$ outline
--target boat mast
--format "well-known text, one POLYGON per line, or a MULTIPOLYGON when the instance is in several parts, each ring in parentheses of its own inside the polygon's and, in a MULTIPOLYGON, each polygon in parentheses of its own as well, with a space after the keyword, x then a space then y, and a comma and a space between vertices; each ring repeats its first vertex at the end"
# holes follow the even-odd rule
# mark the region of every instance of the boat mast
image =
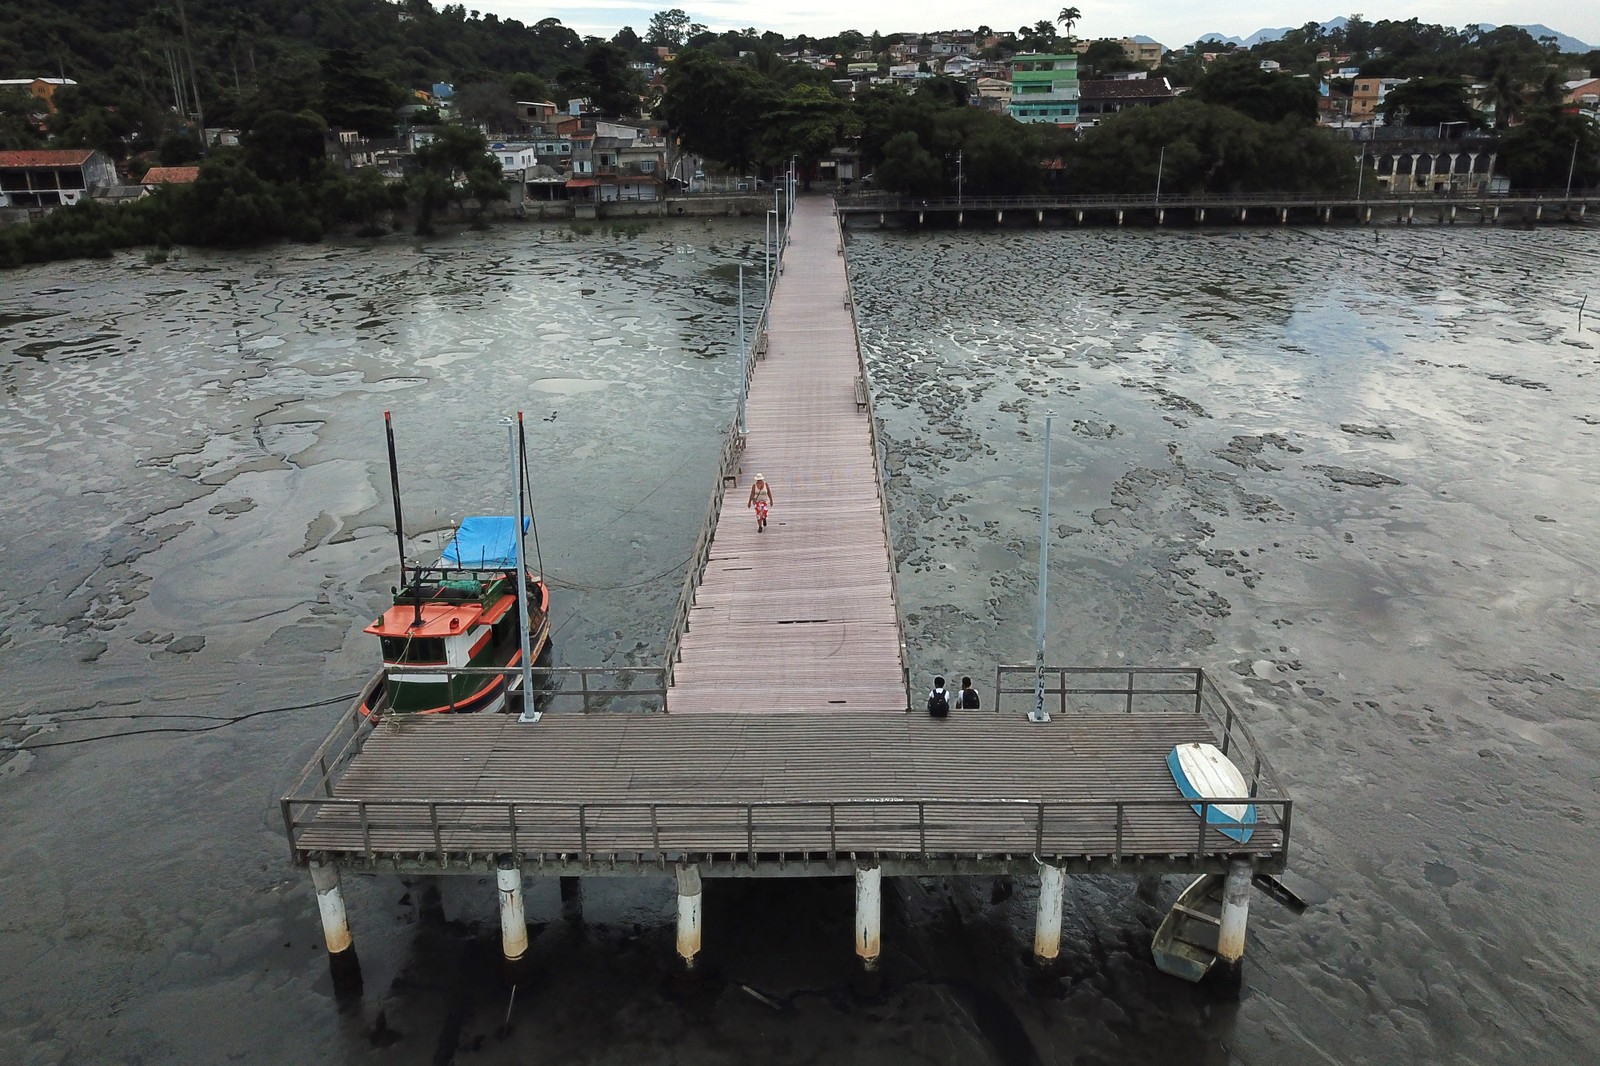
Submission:
POLYGON ((537 722, 541 716, 533 704, 531 648, 529 629, 530 615, 528 609, 525 564, 524 522, 525 506, 519 459, 523 445, 523 415, 519 410, 515 423, 506 418, 510 448, 510 472, 515 503, 514 557, 516 569, 514 581, 519 612, 519 627, 523 708, 519 722, 537 722))
MULTIPOLYGON (((385 410, 384 414, 395 521, 395 528, 400 566, 399 587, 404 588, 406 584, 406 572, 402 510, 398 475, 397 456, 390 412, 385 410)), ((420 624, 421 618, 420 586, 415 605, 414 625, 420 624)))

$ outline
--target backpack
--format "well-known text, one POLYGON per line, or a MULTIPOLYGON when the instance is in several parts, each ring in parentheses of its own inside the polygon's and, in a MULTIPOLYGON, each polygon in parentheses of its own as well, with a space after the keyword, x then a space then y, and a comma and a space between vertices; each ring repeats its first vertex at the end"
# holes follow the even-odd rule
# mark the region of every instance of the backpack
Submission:
POLYGON ((950 708, 948 699, 944 690, 936 689, 930 695, 927 702, 927 709, 930 716, 943 718, 947 716, 950 708))
POLYGON ((979 709, 980 705, 980 701, 976 688, 961 694, 962 709, 979 709))

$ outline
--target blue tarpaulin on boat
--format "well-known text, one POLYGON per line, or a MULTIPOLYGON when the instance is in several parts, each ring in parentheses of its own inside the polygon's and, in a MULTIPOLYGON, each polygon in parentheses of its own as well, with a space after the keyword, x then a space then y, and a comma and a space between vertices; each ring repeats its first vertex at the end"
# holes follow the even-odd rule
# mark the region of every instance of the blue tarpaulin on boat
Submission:
MULTIPOLYGON (((515 568, 515 518, 510 516, 466 516, 443 554, 444 565, 468 568, 495 569, 515 568)), ((524 532, 528 529, 530 519, 524 518, 524 532)))

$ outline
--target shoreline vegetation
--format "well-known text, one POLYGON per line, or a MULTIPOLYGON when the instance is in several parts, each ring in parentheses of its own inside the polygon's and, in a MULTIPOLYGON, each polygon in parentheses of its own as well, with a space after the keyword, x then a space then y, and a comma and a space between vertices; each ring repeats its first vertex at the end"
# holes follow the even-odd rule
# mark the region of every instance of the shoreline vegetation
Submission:
MULTIPOLYGON (((1198 46, 1168 52, 1149 76, 1166 78, 1183 95, 1156 106, 1128 108, 1087 129, 1067 130, 972 106, 970 83, 924 69, 906 84, 862 84, 847 95, 838 86, 852 59, 870 54, 882 69, 909 44, 904 36, 844 32, 825 40, 749 30, 713 33, 675 9, 657 13, 643 36, 626 27, 609 40, 580 37, 551 17, 530 25, 412 0, 399 9, 355 0, 321 0, 303 12, 264 0, 190 0, 186 19, 134 12, 109 0, 0 1, 0 14, 15 31, 0 47, 0 66, 88 71, 79 84, 59 86, 46 115, 26 92, 0 92, 0 148, 91 147, 105 152, 135 176, 151 165, 201 164, 192 185, 162 185, 139 199, 58 207, 40 220, 0 228, 0 268, 147 247, 157 256, 174 245, 231 248, 281 241, 314 242, 331 233, 375 236, 404 218, 424 237, 447 217, 480 227, 508 191, 484 130, 516 129, 518 101, 585 99, 593 116, 665 127, 675 147, 741 174, 771 174, 793 160, 808 185, 832 153, 846 147, 880 191, 916 197, 1115 194, 1157 188, 1170 195, 1311 194, 1377 187, 1377 174, 1347 138, 1319 124, 1319 89, 1345 91, 1324 60, 1335 53, 1366 76, 1412 79, 1390 91, 1381 118, 1441 141, 1493 125, 1500 172, 1517 188, 1590 187, 1600 178, 1600 136, 1591 120, 1560 107, 1559 73, 1570 59, 1600 68, 1600 53, 1565 58, 1516 27, 1461 31, 1411 20, 1308 25, 1248 49, 1222 44, 1206 63, 1198 46), (416 150, 406 178, 388 181, 370 166, 345 173, 324 147, 342 131, 382 139, 424 124, 434 139, 416 150), (239 147, 200 150, 206 129, 240 130, 239 147), (423 89, 455 76, 450 115, 423 89), (1472 79, 1493 90, 1492 117, 1473 109, 1472 79), (785 58, 790 49, 833 60, 818 66, 785 58), (648 82, 638 65, 661 71, 648 82)), ((980 58, 999 62, 1018 52, 1070 53, 1076 39, 1043 20, 1011 34, 979 26, 980 58)), ((1132 68, 1103 40, 1081 52, 1080 76, 1103 77, 1132 68)))

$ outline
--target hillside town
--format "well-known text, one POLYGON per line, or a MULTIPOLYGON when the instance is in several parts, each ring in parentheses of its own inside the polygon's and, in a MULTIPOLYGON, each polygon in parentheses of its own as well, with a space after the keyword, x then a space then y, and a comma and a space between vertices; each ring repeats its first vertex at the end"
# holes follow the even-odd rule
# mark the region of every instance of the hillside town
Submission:
MULTIPOLYGON (((487 168, 471 183, 464 161, 446 167, 437 203, 501 213, 596 217, 605 205, 658 205, 699 196, 756 194, 791 156, 807 186, 845 193, 875 188, 925 192, 937 184, 893 164, 893 130, 873 131, 869 115, 900 100, 937 101, 1040 133, 1027 150, 1044 173, 997 177, 994 166, 973 168, 974 149, 934 151, 941 189, 957 182, 974 192, 1099 190, 1059 160, 1119 126, 1118 119, 1185 100, 1230 105, 1268 124, 1297 112, 1346 144, 1358 185, 1375 194, 1490 193, 1507 187, 1501 140, 1535 118, 1600 129, 1600 52, 1568 53, 1513 26, 1469 34, 1411 23, 1316 22, 1247 47, 1214 38, 1172 47, 1142 35, 1079 40, 1072 32, 1080 11, 1071 8, 1011 33, 991 28, 840 35, 824 40, 748 31, 713 33, 676 8, 656 14, 645 36, 626 27, 609 41, 577 39, 551 18, 535 27, 539 33, 564 32, 583 61, 555 72, 399 84, 355 50, 334 50, 321 59, 322 92, 296 113, 308 124, 273 144, 234 58, 234 92, 172 51, 172 102, 134 126, 130 109, 93 99, 66 70, 56 77, 15 70, 0 85, 0 220, 23 223, 82 201, 126 202, 199 181, 208 162, 242 154, 270 184, 275 157, 288 150, 317 156, 317 173, 359 180, 369 204, 353 212, 369 219, 414 197, 430 144, 465 131, 482 140, 464 149, 487 168), (732 75, 761 82, 756 108, 804 114, 803 144, 776 144, 771 133, 735 144, 683 117, 695 85, 732 75), (1265 96, 1287 101, 1253 115, 1247 102, 1265 96)), ((1567 178, 1588 178, 1596 153, 1563 131, 1572 156, 1567 178)), ((423 17, 412 3, 395 8, 400 24, 423 17)))

